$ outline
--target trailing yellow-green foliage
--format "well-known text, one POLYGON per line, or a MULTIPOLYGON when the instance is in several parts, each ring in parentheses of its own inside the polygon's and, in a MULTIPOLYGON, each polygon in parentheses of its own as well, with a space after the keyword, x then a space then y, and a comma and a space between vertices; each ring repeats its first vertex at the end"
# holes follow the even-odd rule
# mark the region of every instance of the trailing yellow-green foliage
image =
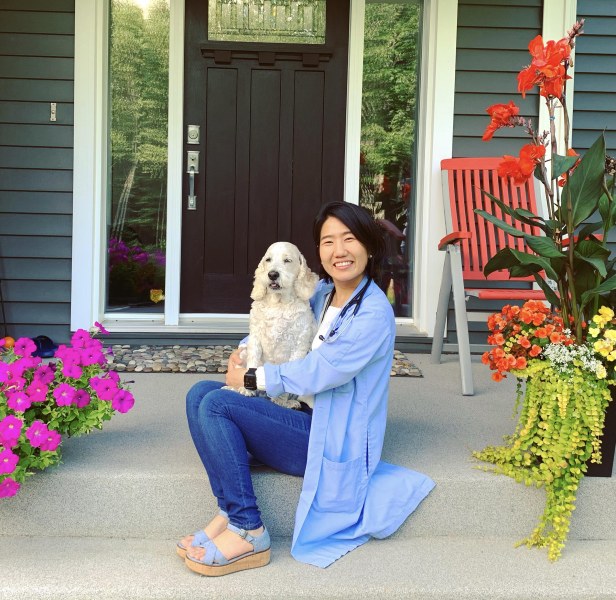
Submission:
POLYGON ((472 454, 475 458, 493 464, 493 467, 482 467, 484 470, 507 475, 519 482, 538 487, 546 486, 546 499, 545 510, 537 526, 530 535, 519 543, 529 546, 547 547, 549 560, 558 560, 566 541, 579 483, 587 469, 587 461, 601 463, 600 438, 603 431, 606 408, 611 398, 609 386, 613 381, 598 378, 578 365, 572 365, 565 376, 549 361, 530 361, 528 368, 513 373, 526 381, 525 392, 518 386, 518 399, 523 402, 517 427, 513 435, 505 437, 505 445, 488 447, 472 454))

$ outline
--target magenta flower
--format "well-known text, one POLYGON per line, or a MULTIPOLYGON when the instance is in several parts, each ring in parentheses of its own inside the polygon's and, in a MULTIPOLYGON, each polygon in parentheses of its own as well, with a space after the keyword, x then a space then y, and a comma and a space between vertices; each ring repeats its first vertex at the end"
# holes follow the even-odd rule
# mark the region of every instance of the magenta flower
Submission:
POLYGON ((73 401, 78 408, 83 408, 89 404, 91 400, 91 398, 87 391, 81 389, 76 391, 73 401))
POLYGON ((106 363, 104 356, 100 350, 93 348, 86 348, 82 351, 81 358, 82 364, 85 366, 96 364, 100 364, 101 359, 106 363))
POLYGON ((21 485, 13 479, 7 476, 0 484, 0 498, 11 497, 15 495, 20 489, 21 485))
POLYGON ((7 400, 7 406, 16 412, 24 412, 29 409, 32 403, 31 399, 25 392, 21 391, 16 391, 12 392, 8 391, 6 392, 7 400))
POLYGON ((46 438, 49 432, 47 426, 43 422, 39 420, 35 420, 32 424, 26 431, 26 436, 30 443, 33 448, 38 448, 43 442, 46 438))
POLYGON ((109 331, 100 323, 96 321, 94 324, 94 328, 95 326, 101 334, 105 335, 109 335, 109 331))
POLYGON ((114 371, 110 371, 107 373, 107 377, 117 383, 119 383, 120 379, 120 377, 118 373, 114 371))
POLYGON ((97 394, 100 399, 107 401, 112 401, 115 395, 119 391, 115 381, 105 378, 95 377, 90 379, 90 384, 97 394))
POLYGON ((48 391, 48 386, 35 378, 32 383, 26 388, 26 392, 28 395, 32 403, 39 402, 45 402, 48 391))
POLYGON ((133 408, 135 402, 134 397, 129 391, 125 390, 118 390, 112 400, 112 408, 117 411, 121 413, 125 413, 129 411, 133 408))
POLYGON ((40 451, 55 451, 61 442, 61 435, 56 431, 52 430, 48 430, 46 435, 42 441, 40 445, 40 451))
POLYGON ((20 338, 15 342, 14 349, 14 353, 19 356, 30 357, 32 353, 36 351, 36 344, 29 338, 20 338))
POLYGON ((73 335, 71 339, 71 343, 74 348, 85 348, 87 343, 90 339, 90 335, 86 330, 82 329, 78 329, 73 335))
POLYGON ((0 474, 8 474, 13 473, 19 460, 18 454, 13 453, 9 448, 4 450, 0 451, 0 474))
POLYGON ((69 363, 64 365, 62 369, 62 373, 65 377, 69 378, 78 379, 82 376, 83 369, 77 365, 72 363, 69 363))
POLYGON ((8 415, 0 421, 0 443, 6 447, 9 448, 16 446, 22 430, 23 422, 22 420, 12 415, 8 415))
POLYGON ((56 400, 57 406, 69 406, 73 401, 75 394, 76 390, 70 385, 66 383, 62 383, 53 391, 53 395, 56 400))
POLYGON ((10 376, 10 369, 8 364, 1 361, 0 362, 0 383, 2 383, 7 382, 10 376))
POLYGON ((37 368, 34 374, 34 380, 39 382, 42 384, 48 384, 53 381, 55 376, 54 371, 50 366, 42 366, 37 368))

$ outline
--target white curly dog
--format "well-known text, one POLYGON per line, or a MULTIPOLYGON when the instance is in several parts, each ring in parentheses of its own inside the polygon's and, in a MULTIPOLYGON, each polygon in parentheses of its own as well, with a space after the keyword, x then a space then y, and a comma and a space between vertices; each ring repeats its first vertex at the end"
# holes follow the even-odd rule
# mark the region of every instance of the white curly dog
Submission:
MULTIPOLYGON (((254 283, 251 295, 252 301, 249 322, 249 337, 246 349, 245 360, 246 368, 257 368, 265 363, 278 364, 302 358, 310 351, 313 339, 318 328, 309 301, 315 290, 319 277, 310 270, 303 255, 295 245, 287 242, 276 242, 269 247, 260 262, 254 274, 254 283)), ((300 404, 296 396, 286 394, 272 399, 275 403, 288 408, 299 408, 300 404)), ((248 396, 256 395, 251 391, 240 387, 239 392, 248 396)))

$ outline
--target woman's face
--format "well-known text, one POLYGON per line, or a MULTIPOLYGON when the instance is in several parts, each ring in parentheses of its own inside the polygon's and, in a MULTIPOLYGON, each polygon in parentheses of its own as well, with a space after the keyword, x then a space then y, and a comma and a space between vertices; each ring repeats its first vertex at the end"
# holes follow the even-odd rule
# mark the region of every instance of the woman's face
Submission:
POLYGON ((368 260, 368 253, 364 245, 359 241, 345 224, 337 218, 330 216, 324 221, 320 234, 319 251, 320 259, 324 269, 332 279, 335 285, 355 289, 364 275, 368 260))

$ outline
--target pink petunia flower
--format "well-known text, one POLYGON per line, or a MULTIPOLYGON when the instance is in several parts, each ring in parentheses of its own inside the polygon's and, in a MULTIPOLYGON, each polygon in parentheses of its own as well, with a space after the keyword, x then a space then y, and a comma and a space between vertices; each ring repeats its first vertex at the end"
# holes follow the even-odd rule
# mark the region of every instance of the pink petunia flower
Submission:
POLYGON ((100 399, 107 401, 112 401, 115 395, 118 391, 118 386, 117 388, 116 382, 108 378, 95 377, 90 379, 90 384, 97 394, 100 399))
POLYGON ((44 438, 40 445, 40 451, 55 451, 61 442, 61 435, 57 431, 53 430, 48 430, 47 434, 44 438))
POLYGON ((13 479, 7 476, 0 484, 0 498, 12 497, 20 490, 21 485, 13 479))
POLYGON ((115 395, 112 400, 112 408, 117 411, 121 413, 125 413, 129 411, 133 408, 135 402, 134 397, 129 391, 125 390, 119 390, 115 395))
POLYGON ((82 365, 87 366, 95 364, 100 364, 101 359, 104 359, 104 356, 100 350, 96 348, 91 347, 87 347, 82 351, 81 356, 82 365))
POLYGON ((76 391, 73 401, 78 408, 83 408, 88 405, 91 401, 91 397, 86 390, 81 389, 76 391))
POLYGON ((13 473, 19 460, 18 454, 13 453, 9 448, 4 450, 0 451, 0 474, 8 474, 13 473))
POLYGON ((78 379, 83 375, 83 369, 79 366, 73 363, 69 363, 64 365, 62 369, 62 373, 65 377, 69 378, 78 379))
POLYGON ((37 448, 41 445, 48 435, 49 431, 45 423, 39 420, 35 420, 32 424, 26 431, 26 436, 30 443, 33 448, 37 448))
POLYGON ((16 412, 24 412, 29 409, 32 403, 31 399, 25 392, 21 391, 17 391, 11 392, 6 392, 7 400, 7 406, 16 412))
POLYGON ((34 351, 35 352, 37 348, 35 343, 29 338, 19 338, 15 343, 13 351, 16 355, 26 357, 30 357, 34 351))
POLYGON ((115 382, 116 382, 116 384, 120 382, 120 377, 118 373, 114 371, 110 371, 107 373, 107 377, 115 382))
POLYGON ((8 415, 1 420, 0 421, 0 443, 6 447, 11 448, 17 445, 19 437, 20 437, 23 424, 23 421, 17 417, 12 415, 8 415))
POLYGON ((26 392, 30 398, 32 403, 39 402, 45 402, 48 391, 48 386, 35 378, 32 383, 26 388, 26 392))
POLYGON ((82 329, 78 329, 73 335, 71 339, 71 343, 74 348, 85 348, 87 343, 90 339, 90 335, 86 330, 82 329))
POLYGON ((62 383, 53 391, 53 395, 56 400, 57 406, 69 406, 73 401, 75 394, 76 390, 70 385, 66 383, 62 383))
POLYGON ((9 381, 8 380, 10 376, 10 368, 9 364, 0 361, 0 383, 5 383, 3 382, 9 381))
POLYGON ((94 324, 94 327, 97 328, 98 332, 99 332, 104 335, 109 335, 109 331, 105 329, 105 327, 100 323, 96 321, 94 324))

